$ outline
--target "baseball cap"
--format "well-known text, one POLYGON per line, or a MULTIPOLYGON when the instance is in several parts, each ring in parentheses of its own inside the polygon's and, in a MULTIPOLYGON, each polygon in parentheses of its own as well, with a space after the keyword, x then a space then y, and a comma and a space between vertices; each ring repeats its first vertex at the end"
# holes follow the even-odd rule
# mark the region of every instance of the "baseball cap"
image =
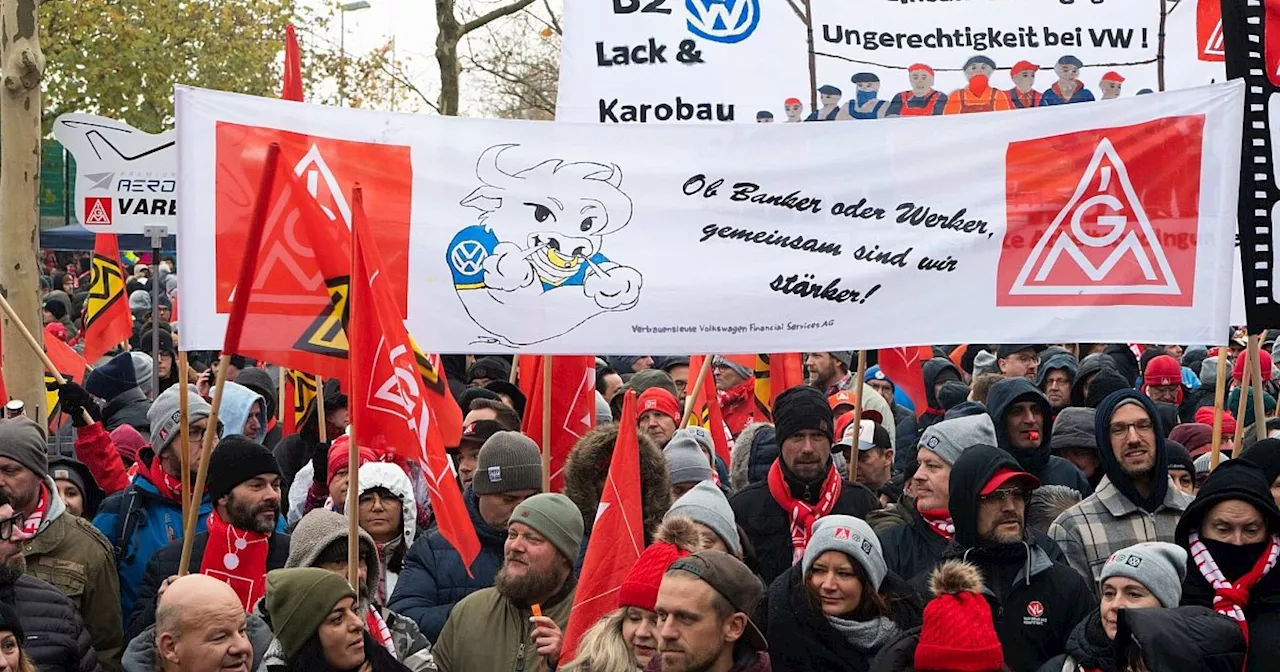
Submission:
POLYGON ((768 645, 766 638, 750 617, 758 608, 762 595, 761 582, 742 561, 724 552, 712 550, 704 550, 677 560, 668 568, 668 572, 677 570, 688 572, 709 585, 728 601, 735 611, 744 613, 747 617, 747 640, 755 651, 768 651, 768 645))
POLYGON ((990 495, 1010 480, 1021 479, 1025 481, 1029 489, 1034 489, 1040 487, 1040 482, 1037 477, 1029 473, 1019 471, 1009 468, 1002 468, 997 470, 980 492, 980 496, 985 496, 990 495))
POLYGON ((494 434, 503 430, 501 426, 496 420, 478 420, 464 427, 461 439, 461 442, 467 444, 474 444, 476 448, 482 445, 494 434))
POLYGON ((888 431, 881 425, 871 420, 863 418, 860 423, 861 430, 856 432, 851 420, 844 425, 844 430, 837 435, 841 437, 835 446, 847 449, 852 447, 856 436, 857 438, 859 451, 865 451, 873 448, 888 449, 892 448, 888 431))
MULTIPOLYGON (((847 442, 844 439, 846 434, 852 434, 850 427, 853 421, 855 413, 854 411, 850 411, 841 415, 836 419, 834 435, 847 447, 852 445, 851 440, 847 442)), ((878 426, 883 420, 879 412, 863 408, 862 420, 864 423, 869 421, 878 426)))
POLYGON ((1033 344, 1002 344, 997 346, 997 359, 1005 359, 1020 351, 1028 349, 1032 349, 1037 353, 1044 349, 1045 346, 1033 344))

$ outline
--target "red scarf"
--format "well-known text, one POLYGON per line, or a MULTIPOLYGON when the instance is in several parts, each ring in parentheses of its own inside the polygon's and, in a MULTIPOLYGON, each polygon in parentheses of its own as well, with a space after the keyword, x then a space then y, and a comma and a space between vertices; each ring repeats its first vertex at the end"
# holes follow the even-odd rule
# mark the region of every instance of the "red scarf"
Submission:
POLYGON ((177 503, 181 504, 181 480, 173 477, 163 470, 160 457, 154 456, 147 474, 149 481, 155 486, 160 494, 166 498, 177 503))
POLYGON ((386 649, 394 657, 398 657, 389 628, 385 621, 379 612, 375 604, 370 604, 366 610, 366 629, 373 638, 375 642, 386 649))
POLYGON ((939 509, 929 510, 917 509, 923 519, 929 526, 932 531, 949 541, 953 540, 955 532, 955 526, 952 518, 947 509, 939 509))
POLYGON ((773 498, 789 515, 793 550, 793 562, 798 562, 803 556, 806 544, 813 525, 818 519, 831 513, 841 493, 843 482, 833 463, 822 484, 817 502, 814 506, 792 496, 782 471, 781 457, 774 461, 767 478, 768 488, 773 498))
POLYGON ((40 485, 40 495, 38 500, 36 509, 31 513, 26 515, 23 520, 22 528, 23 534, 29 538, 36 536, 47 511, 50 500, 50 493, 46 486, 40 485))
POLYGON ((216 510, 208 516, 208 540, 200 565, 200 573, 220 579, 230 585, 239 596, 246 611, 252 612, 257 602, 265 593, 265 579, 267 570, 268 544, 270 534, 238 529, 223 520, 216 510))
POLYGON ((1212 607, 1215 611, 1237 621, 1247 644, 1249 640, 1249 629, 1243 610, 1248 605, 1252 588, 1274 567, 1280 554, 1280 535, 1272 534, 1268 547, 1249 571, 1234 582, 1227 581, 1225 577, 1196 532, 1192 532, 1189 538, 1192 557, 1202 575, 1215 591, 1212 607))

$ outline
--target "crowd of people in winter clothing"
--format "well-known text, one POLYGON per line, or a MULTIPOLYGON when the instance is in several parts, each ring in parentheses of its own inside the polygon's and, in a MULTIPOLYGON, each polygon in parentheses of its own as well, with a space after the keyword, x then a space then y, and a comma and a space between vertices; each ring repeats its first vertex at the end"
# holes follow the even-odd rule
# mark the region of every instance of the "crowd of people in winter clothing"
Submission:
MULTIPOLYGON (((59 414, 48 427, 22 417, 0 421, 0 670, 254 670, 673 672, 851 671, 1089 672, 1280 669, 1280 652, 1267 645, 1280 628, 1280 437, 1274 414, 1279 374, 1264 350, 1260 395, 1268 418, 1224 414, 1218 468, 1212 468, 1216 360, 1205 347, 1084 344, 937 347, 920 369, 924 398, 914 399, 878 365, 857 380, 853 351, 804 353, 805 383, 778 393, 768 416, 757 405, 753 356, 716 356, 708 379, 724 412, 724 427, 681 426, 696 376, 687 357, 618 356, 597 359, 595 425, 569 452, 558 493, 546 491, 541 439, 520 433, 527 400, 511 379, 511 357, 444 356, 445 374, 464 416, 461 441, 449 449, 480 552, 469 566, 437 526, 422 465, 359 445, 357 474, 349 473, 348 389, 326 380, 291 434, 283 428, 277 369, 235 356, 216 420, 211 413, 211 353, 193 353, 184 433, 171 303, 152 305, 149 283, 176 284, 171 266, 162 263, 130 277, 136 347, 96 361, 88 375, 57 388, 59 414), (636 394, 644 551, 615 592, 617 607, 588 627, 570 657, 564 642, 620 428, 622 399, 636 394), (217 435, 186 566, 182 566, 182 454, 193 479, 204 435, 217 435), (717 455, 715 431, 732 436, 731 452, 717 455), (161 334, 158 356, 149 355, 152 331, 161 334), (359 586, 347 582, 354 556, 359 586)), ((54 276, 45 304, 46 333, 75 344, 79 279, 54 276)), ((1232 346, 1228 405, 1239 406, 1245 358, 1232 346)))

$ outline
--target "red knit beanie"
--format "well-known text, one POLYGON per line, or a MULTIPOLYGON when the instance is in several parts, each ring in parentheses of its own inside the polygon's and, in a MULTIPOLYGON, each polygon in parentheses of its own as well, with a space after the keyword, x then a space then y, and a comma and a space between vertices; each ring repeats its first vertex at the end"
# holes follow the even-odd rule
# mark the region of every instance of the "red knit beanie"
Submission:
POLYGON ((641 394, 638 400, 638 407, 637 416, 642 415, 648 411, 657 411, 667 415, 679 423, 683 417, 676 399, 669 391, 658 387, 650 387, 641 394))
MULTIPOLYGON (((1210 406, 1206 406, 1198 409, 1195 414, 1194 419, 1195 423, 1203 424, 1212 427, 1214 420, 1214 408, 1210 406)), ((1236 420, 1230 411, 1224 410, 1222 416, 1222 432, 1223 436, 1227 436, 1234 435, 1236 428, 1236 420)))
MULTIPOLYGON (((1271 378, 1272 372, 1273 362, 1271 354, 1265 350, 1260 350, 1259 353, 1261 365, 1261 370, 1264 382, 1269 382, 1271 378)), ((1245 356, 1242 353, 1236 360, 1232 369, 1232 375, 1234 380, 1238 383, 1242 381, 1244 369, 1245 356)))
POLYGON ((1158 355, 1149 360, 1143 373, 1143 380, 1144 386, 1152 386, 1181 385, 1182 379, 1181 365, 1171 356, 1167 355, 1158 355))
POLYGON ((655 611, 657 595, 662 578, 670 565, 677 560, 688 555, 700 548, 700 536, 697 529, 688 518, 674 517, 664 521, 655 534, 655 541, 643 551, 620 586, 618 600, 618 607, 636 607, 649 611, 655 611))
POLYGON ((940 565, 931 578, 931 589, 936 597, 925 607, 922 627, 914 658, 914 667, 921 672, 999 672, 1004 666, 1003 652, 995 631, 990 607, 983 596, 981 575, 975 566, 953 559, 940 565))
MULTIPOLYGON (((331 483, 338 472, 349 467, 349 452, 350 436, 343 434, 333 441, 328 453, 327 472, 327 478, 326 483, 331 483)), ((357 468, 368 462, 377 461, 377 456, 373 449, 366 447, 360 447, 358 453, 358 463, 357 468)))

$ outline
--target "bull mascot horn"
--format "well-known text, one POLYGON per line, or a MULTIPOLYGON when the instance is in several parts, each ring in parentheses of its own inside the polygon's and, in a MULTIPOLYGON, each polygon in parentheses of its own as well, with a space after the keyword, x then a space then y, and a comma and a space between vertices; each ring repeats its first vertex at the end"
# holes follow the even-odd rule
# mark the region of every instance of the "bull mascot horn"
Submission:
POLYGON ((520 146, 516 144, 503 144, 490 147, 483 152, 478 159, 476 169, 477 178, 486 185, 499 187, 504 186, 514 180, 524 179, 514 175, 510 174, 499 168, 497 162, 500 155, 509 149, 520 146))

